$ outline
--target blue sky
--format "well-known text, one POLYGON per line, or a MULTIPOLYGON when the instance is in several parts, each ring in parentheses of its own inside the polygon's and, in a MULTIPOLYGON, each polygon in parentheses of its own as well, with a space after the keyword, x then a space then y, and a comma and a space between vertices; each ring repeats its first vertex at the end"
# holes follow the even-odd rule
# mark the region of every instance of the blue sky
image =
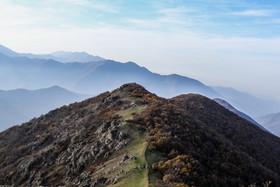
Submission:
POLYGON ((163 74, 177 73, 197 79, 208 85, 219 85, 232 87, 244 91, 277 97, 280 99, 280 73, 280 1, 242 0, 238 1, 224 0, 211 1, 207 0, 152 0, 146 1, 140 0, 41 0, 0 0, 0 43, 18 52, 48 53, 60 50, 71 51, 82 51, 123 62, 133 61, 155 72, 163 74))

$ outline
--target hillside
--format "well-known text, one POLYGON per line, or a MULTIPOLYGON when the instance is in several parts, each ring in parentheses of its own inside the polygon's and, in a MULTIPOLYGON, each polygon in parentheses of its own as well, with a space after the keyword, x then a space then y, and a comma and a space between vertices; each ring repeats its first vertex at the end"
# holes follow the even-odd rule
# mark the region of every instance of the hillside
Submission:
POLYGON ((271 132, 273 133, 279 137, 280 137, 280 113, 275 113, 271 114, 257 118, 256 119, 256 120, 271 132))
POLYGON ((259 127, 263 130, 267 131, 264 127, 257 122, 249 116, 246 114, 236 109, 226 101, 218 98, 215 98, 214 101, 215 101, 226 108, 232 112, 245 119, 253 123, 259 127))
POLYGON ((20 89, 12 90, 0 90, 0 132, 12 126, 13 125, 20 124, 35 117, 38 117, 43 114, 58 107, 82 100, 88 97, 88 96, 75 93, 69 91, 65 89, 61 88, 57 86, 52 87, 43 89, 33 90, 20 89))
POLYGON ((111 92, 106 92, 98 96, 79 103, 75 103, 52 111, 45 115, 0 133, 0 185, 31 186, 134 186, 243 186, 272 182, 270 186, 280 186, 280 180, 280 139, 266 132, 226 109, 214 101, 202 96, 193 94, 183 95, 170 99, 160 98, 136 84, 126 84, 111 92))

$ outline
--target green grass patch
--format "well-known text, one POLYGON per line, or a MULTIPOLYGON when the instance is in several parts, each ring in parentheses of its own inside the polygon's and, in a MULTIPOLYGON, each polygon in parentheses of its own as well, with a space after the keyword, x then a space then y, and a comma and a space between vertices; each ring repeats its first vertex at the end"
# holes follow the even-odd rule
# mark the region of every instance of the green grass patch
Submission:
POLYGON ((137 158, 134 160, 129 160, 125 161, 125 165, 123 168, 124 171, 129 171, 129 173, 122 176, 117 184, 110 186, 119 187, 129 187, 133 186, 138 187, 148 187, 148 173, 147 164, 145 156, 146 149, 148 144, 146 140, 148 133, 146 132, 142 132, 138 130, 137 129, 134 124, 125 124, 126 128, 130 128, 130 135, 133 139, 133 141, 126 147, 124 152, 129 154, 127 155, 129 156, 133 155, 137 158))
POLYGON ((146 106, 136 106, 138 107, 131 108, 124 110, 118 112, 117 114, 125 121, 125 120, 129 120, 133 119, 133 113, 135 113, 139 114, 143 112, 145 110, 146 106))
POLYGON ((139 114, 143 112, 146 108, 146 106, 136 106, 138 107, 131 108, 124 110, 118 112, 117 114, 121 117, 124 122, 120 130, 126 130, 129 134, 132 139, 131 143, 124 149, 123 154, 126 153, 130 156, 134 155, 137 158, 134 160, 127 160, 123 163, 126 165, 121 169, 129 173, 125 174, 122 174, 120 178, 118 183, 114 185, 109 186, 116 187, 149 187, 148 180, 148 175, 147 162, 145 157, 146 153, 147 146, 148 144, 146 140, 148 133, 141 131, 136 128, 136 124, 125 122, 127 120, 132 120, 134 115, 135 114, 139 114))

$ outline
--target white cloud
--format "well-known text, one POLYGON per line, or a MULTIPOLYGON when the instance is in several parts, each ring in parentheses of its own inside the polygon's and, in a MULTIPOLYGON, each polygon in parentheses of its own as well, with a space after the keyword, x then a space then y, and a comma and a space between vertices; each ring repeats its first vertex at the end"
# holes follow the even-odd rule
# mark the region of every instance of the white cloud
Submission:
POLYGON ((153 18, 146 19, 132 18, 128 18, 127 21, 129 23, 135 24, 136 26, 140 26, 141 28, 150 29, 155 29, 168 30, 180 27, 181 28, 186 28, 186 26, 189 26, 193 24, 193 21, 189 18, 187 18, 186 14, 187 12, 191 12, 194 10, 190 10, 183 7, 175 8, 161 9, 157 10, 158 15, 153 18))
POLYGON ((274 11, 275 10, 244 10, 246 11, 234 12, 230 13, 231 15, 240 16, 249 16, 256 17, 269 16, 273 15, 274 11))
POLYGON ((20 3, 16 4, 12 1, 4 0, 0 0, 0 7, 1 8, 0 15, 0 29, 7 26, 12 27, 18 27, 22 26, 27 27, 53 27, 59 25, 76 24, 70 19, 74 17, 82 20, 83 16, 87 16, 82 12, 89 9, 93 10, 91 11, 97 10, 101 12, 117 13, 119 11, 119 7, 100 1, 78 0, 44 0, 40 1, 34 6, 29 3, 20 3))
POLYGON ((34 20, 30 17, 29 16, 30 9, 22 6, 16 5, 12 5, 7 2, 8 1, 2 0, 4 1, 0 1, 0 5, 1 9, 0 14, 0 26, 11 26, 16 25, 14 26, 24 25, 32 23, 32 20, 34 20))
POLYGON ((46 5, 50 3, 58 5, 58 6, 63 5, 70 5, 79 6, 83 7, 90 8, 101 11, 105 12, 114 13, 118 13, 120 8, 112 3, 105 3, 104 1, 94 0, 43 0, 46 4, 46 5))
POLYGON ((168 15, 172 14, 172 15, 176 14, 180 14, 190 12, 196 12, 195 10, 186 8, 184 7, 179 7, 175 8, 168 8, 160 9, 156 12, 163 14, 170 14, 168 15))

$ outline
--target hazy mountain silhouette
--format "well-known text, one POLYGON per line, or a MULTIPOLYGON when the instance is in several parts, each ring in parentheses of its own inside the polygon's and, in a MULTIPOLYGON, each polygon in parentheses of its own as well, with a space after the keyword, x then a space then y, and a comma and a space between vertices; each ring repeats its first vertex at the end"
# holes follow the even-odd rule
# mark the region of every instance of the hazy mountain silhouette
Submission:
POLYGON ((87 62, 93 62, 98 61, 105 60, 105 59, 98 56, 94 56, 89 54, 85 52, 71 52, 59 51, 49 54, 40 54, 22 53, 18 53, 12 50, 1 45, 0 46, 0 53, 10 57, 27 57, 33 59, 40 59, 53 60, 65 63, 76 62, 86 63, 87 62))
POLYGON ((18 55, 21 56, 36 59, 50 59, 61 62, 65 63, 76 62, 84 63, 89 62, 94 62, 98 61, 105 60, 105 59, 98 56, 94 56, 89 54, 85 52, 71 52, 60 51, 56 52, 49 54, 36 55, 28 53, 22 53, 18 55))
POLYGON ((230 103, 231 103, 232 106, 238 110, 243 112, 254 118, 272 113, 274 113, 280 111, 280 102, 276 100, 270 99, 272 100, 258 98, 250 94, 244 93, 236 90, 232 88, 218 87, 210 87, 213 89, 221 95, 223 99, 230 103))
POLYGON ((19 54, 14 51, 0 44, 0 53, 6 55, 7 56, 14 57, 19 56, 17 55, 19 54))
POLYGON ((219 96, 219 94, 199 81, 175 74, 171 75, 162 75, 151 72, 145 68, 138 65, 132 62, 122 63, 110 60, 106 60, 97 62, 83 63, 61 63, 53 60, 37 59, 32 59, 25 57, 10 57, 0 54, 0 77, 2 81, 0 84, 0 88, 9 89, 13 89, 18 87, 22 87, 30 89, 35 89, 43 87, 49 87, 52 85, 57 85, 79 93, 94 94, 104 91, 116 88, 125 83, 132 82, 136 82, 141 84, 161 96, 168 97, 172 97, 179 94, 188 93, 197 93, 211 97, 219 96))
POLYGON ((271 132, 279 137, 280 137, 280 111, 279 113, 275 113, 260 117, 259 117, 255 119, 261 124, 267 129, 271 132))
POLYGON ((31 118, 36 117, 58 107, 69 104, 74 102, 79 101, 87 97, 87 96, 74 93, 62 88, 54 86, 49 88, 36 90, 30 90, 22 89, 10 90, 6 91, 0 90, 0 131, 12 126, 13 125, 19 124, 31 119, 31 118))
MULTIPOLYGON (((161 75, 153 72, 132 62, 122 63, 110 60, 102 60, 97 62, 81 63, 62 63, 49 58, 51 56, 33 56, 33 54, 24 54, 30 58, 18 56, 19 54, 1 45, 0 50, 0 80, 0 88, 8 90, 18 88, 36 89, 44 87, 49 87, 53 85, 58 85, 69 90, 80 93, 95 95, 101 92, 114 89, 128 82, 136 82, 144 86, 151 91, 161 96, 169 98, 180 94, 191 93, 197 93, 212 98, 218 97, 230 102, 236 109, 245 113, 253 117, 260 116, 280 111, 280 102, 272 100, 260 99, 248 94, 237 91, 231 88, 217 87, 209 87, 205 85, 197 80, 175 74, 169 75, 161 75), (38 59, 40 58, 47 58, 45 59, 38 59)), ((83 53, 76 53, 58 52, 49 55, 54 55, 60 58, 67 58, 74 54, 81 57, 87 59, 88 55, 83 53)))
POLYGON ((4 99, 0 97, 0 132, 12 126, 13 125, 20 124, 30 119, 31 119, 16 108, 16 106, 14 106, 9 103, 4 99))
POLYGON ((226 101, 218 98, 215 98, 214 101, 215 101, 226 108, 232 112, 245 119, 253 123, 262 129, 266 131, 267 131, 266 129, 252 118, 246 114, 236 109, 226 101))

